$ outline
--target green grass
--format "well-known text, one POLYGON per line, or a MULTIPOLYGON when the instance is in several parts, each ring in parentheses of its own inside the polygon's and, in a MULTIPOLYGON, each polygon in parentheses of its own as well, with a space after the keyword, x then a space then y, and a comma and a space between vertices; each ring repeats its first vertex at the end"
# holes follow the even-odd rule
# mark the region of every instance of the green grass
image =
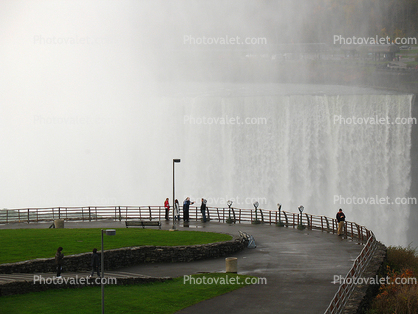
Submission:
MULTIPOLYGON (((184 283, 184 278, 180 277, 163 283, 157 283, 123 286, 105 286, 105 312, 110 313, 173 313, 183 308, 245 286, 244 281, 248 276, 229 274, 201 274, 192 276, 194 278, 205 277, 221 280, 227 278, 238 278, 242 284, 192 284, 184 283)), ((0 313, 14 314, 37 313, 99 313, 101 308, 101 298, 100 287, 88 287, 79 289, 53 290, 26 294, 0 297, 0 313)))
MULTIPOLYGON (((0 264, 27 260, 39 258, 53 258, 58 247, 62 246, 64 255, 68 255, 89 252, 94 248, 101 249, 101 229, 2 229, 0 232, 0 264)), ((156 246, 168 246, 204 244, 230 240, 233 238, 229 235, 209 232, 187 231, 179 231, 173 232, 162 230, 135 228, 121 228, 116 231, 116 236, 108 236, 104 235, 105 250, 125 247, 151 245, 156 246)))
POLYGON ((406 62, 407 65, 413 67, 418 65, 418 62, 416 61, 409 61, 411 62, 406 62))

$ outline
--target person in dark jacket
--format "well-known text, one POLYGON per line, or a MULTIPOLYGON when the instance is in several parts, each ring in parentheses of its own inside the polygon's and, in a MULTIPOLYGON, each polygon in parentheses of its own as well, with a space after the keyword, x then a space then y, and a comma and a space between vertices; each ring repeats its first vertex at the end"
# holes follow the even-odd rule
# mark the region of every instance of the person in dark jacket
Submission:
POLYGON ((61 247, 59 247, 55 255, 55 262, 57 266, 57 277, 61 277, 62 268, 63 264, 63 260, 64 256, 62 252, 63 248, 61 247))
POLYGON ((345 219, 345 215, 340 207, 338 214, 337 212, 336 217, 338 224, 338 228, 337 232, 338 236, 344 235, 343 234, 343 230, 342 232, 344 225, 345 219))
POLYGON ((194 204, 194 202, 191 202, 189 197, 187 197, 183 204, 183 218, 184 222, 189 222, 189 206, 192 204, 194 204))
POLYGON ((94 248, 91 260, 91 264, 92 270, 90 277, 94 276, 94 274, 96 271, 99 278, 100 276, 100 257, 98 253, 97 252, 97 248, 94 248))
POLYGON ((206 221, 206 205, 207 201, 203 198, 201 200, 201 211, 204 224, 206 221))

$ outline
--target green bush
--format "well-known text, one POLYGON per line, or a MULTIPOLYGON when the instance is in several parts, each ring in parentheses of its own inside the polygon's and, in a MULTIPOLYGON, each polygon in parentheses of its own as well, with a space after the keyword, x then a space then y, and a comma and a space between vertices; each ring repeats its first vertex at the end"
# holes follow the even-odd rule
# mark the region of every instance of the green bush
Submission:
POLYGON ((416 274, 418 274, 418 254, 417 249, 409 246, 407 248, 399 246, 395 247, 393 246, 389 246, 387 251, 388 263, 390 267, 394 270, 398 272, 408 269, 412 270, 416 274))

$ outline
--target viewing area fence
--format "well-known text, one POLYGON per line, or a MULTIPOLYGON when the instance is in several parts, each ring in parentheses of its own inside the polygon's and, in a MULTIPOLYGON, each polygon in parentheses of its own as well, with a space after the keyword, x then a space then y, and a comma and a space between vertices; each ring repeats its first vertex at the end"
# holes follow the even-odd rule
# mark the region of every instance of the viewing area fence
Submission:
MULTIPOLYGON (((26 208, 22 209, 6 209, 0 210, 0 224, 17 223, 27 223, 50 222, 60 218, 68 221, 94 221, 105 220, 126 221, 135 220, 154 221, 165 220, 165 206, 88 206, 85 207, 26 208)), ((234 224, 249 223, 260 223, 272 225, 282 225, 286 227, 298 228, 299 225, 310 230, 316 230, 336 234, 338 226, 336 219, 324 216, 263 209, 250 209, 207 207, 206 215, 208 220, 217 222, 234 224)), ((341 313, 355 287, 353 278, 359 278, 372 258, 377 246, 377 242, 373 232, 364 227, 353 222, 346 221, 343 237, 364 244, 363 248, 326 310, 325 314, 341 313)), ((200 221, 202 215, 199 207, 190 205, 189 214, 189 220, 200 221)), ((172 219, 172 208, 170 208, 170 219, 172 219)), ((180 214, 182 217, 182 211, 180 207, 180 214)))

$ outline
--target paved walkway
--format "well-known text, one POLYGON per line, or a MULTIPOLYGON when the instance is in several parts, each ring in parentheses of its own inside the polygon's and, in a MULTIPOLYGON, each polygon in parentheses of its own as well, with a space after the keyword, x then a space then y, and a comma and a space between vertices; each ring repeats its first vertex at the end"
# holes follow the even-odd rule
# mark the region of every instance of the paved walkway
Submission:
MULTIPOLYGON (((188 226, 182 223, 178 226, 179 230, 191 230, 221 232, 238 235, 239 231, 244 231, 254 236, 257 245, 256 249, 247 249, 234 255, 238 258, 238 273, 267 278, 267 285, 251 285, 184 309, 179 313, 211 313, 215 312, 244 313, 323 313, 337 290, 339 285, 332 283, 335 274, 345 276, 363 247, 362 246, 332 234, 307 230, 301 231, 291 228, 281 228, 271 225, 255 225, 245 224, 229 225, 213 222, 204 223, 198 222, 190 222, 188 226)), ((207 272, 225 272, 225 258, 215 259, 188 263, 152 264, 145 264, 105 273, 114 276, 129 276, 174 277, 207 272)), ((123 222, 105 221, 101 222, 83 223, 65 222, 65 228, 71 228, 95 227, 100 228, 118 228, 125 227, 123 222)), ((0 226, 0 228, 46 228, 47 224, 14 224, 0 226)), ((33 280, 33 274, 1 275, 2 280, 28 276, 28 280, 33 280)), ((163 222, 162 230, 172 228, 172 222, 163 222)))

